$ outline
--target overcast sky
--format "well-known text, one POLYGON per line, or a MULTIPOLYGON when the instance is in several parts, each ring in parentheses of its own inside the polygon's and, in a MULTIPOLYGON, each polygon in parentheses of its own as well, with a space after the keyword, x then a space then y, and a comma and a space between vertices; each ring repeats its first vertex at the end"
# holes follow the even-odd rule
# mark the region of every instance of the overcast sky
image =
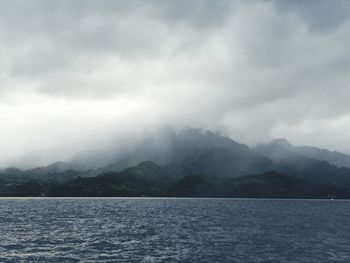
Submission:
POLYGON ((350 1, 299 0, 295 1, 211 1, 161 1, 41 0, 0 0, 0 162, 31 151, 61 147, 74 151, 96 146, 106 138, 115 137, 135 131, 165 125, 202 127, 206 129, 221 130, 237 141, 253 144, 282 136, 297 145, 313 145, 350 153, 350 1))

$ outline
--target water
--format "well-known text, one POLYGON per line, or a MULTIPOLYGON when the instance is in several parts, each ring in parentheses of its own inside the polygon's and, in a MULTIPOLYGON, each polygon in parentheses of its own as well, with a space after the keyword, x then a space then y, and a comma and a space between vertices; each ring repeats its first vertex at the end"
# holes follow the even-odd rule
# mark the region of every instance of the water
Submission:
POLYGON ((216 262, 350 262, 350 201, 280 200, 199 199, 132 199, 0 199, 0 262, 216 262))

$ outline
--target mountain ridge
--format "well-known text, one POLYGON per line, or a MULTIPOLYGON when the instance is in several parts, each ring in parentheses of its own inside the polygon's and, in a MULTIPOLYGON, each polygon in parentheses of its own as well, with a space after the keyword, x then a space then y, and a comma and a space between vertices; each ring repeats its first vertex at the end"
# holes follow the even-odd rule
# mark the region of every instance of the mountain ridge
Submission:
POLYGON ((325 149, 312 146, 295 146, 291 144, 288 140, 283 138, 278 138, 280 139, 275 139, 268 143, 260 144, 253 148, 259 153, 277 161, 286 157, 297 154, 302 155, 306 157, 318 160, 322 160, 326 161, 331 164, 335 165, 339 168, 344 167, 350 168, 350 155, 336 151, 332 151, 325 149))
POLYGON ((129 189, 137 186, 137 189, 142 189, 140 182, 151 183, 157 186, 166 185, 165 179, 173 182, 174 178, 181 178, 194 175, 217 178, 235 178, 248 175, 259 175, 274 171, 282 175, 316 185, 321 184, 331 184, 337 187, 350 187, 350 169, 346 167, 338 167, 325 160, 310 158, 296 151, 299 147, 294 146, 284 139, 275 140, 272 143, 251 148, 244 144, 239 143, 227 137, 205 130, 188 128, 183 130, 177 131, 166 129, 154 136, 147 136, 124 152, 120 152, 114 156, 112 153, 99 155, 95 161, 93 152, 89 153, 86 160, 90 160, 97 168, 91 169, 91 165, 86 166, 84 171, 82 163, 76 158, 71 162, 57 162, 47 166, 27 170, 13 169, 4 169, 0 171, 0 181, 7 185, 20 185, 30 182, 34 185, 42 187, 44 196, 54 186, 59 188, 61 184, 68 186, 74 182, 88 183, 93 182, 102 187, 89 186, 100 194, 102 189, 114 193, 106 182, 119 182, 129 189), (96 166, 98 162, 101 166, 96 166))

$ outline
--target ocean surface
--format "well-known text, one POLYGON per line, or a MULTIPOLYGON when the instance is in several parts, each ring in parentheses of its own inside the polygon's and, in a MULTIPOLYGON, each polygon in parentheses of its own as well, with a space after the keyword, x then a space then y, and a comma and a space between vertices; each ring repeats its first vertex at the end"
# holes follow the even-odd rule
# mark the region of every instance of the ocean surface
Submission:
POLYGON ((214 262, 350 262, 350 201, 313 200, 270 200, 259 199, 255 200, 233 199, 170 199, 126 198, 104 199, 47 199, 0 199, 0 262, 214 262))

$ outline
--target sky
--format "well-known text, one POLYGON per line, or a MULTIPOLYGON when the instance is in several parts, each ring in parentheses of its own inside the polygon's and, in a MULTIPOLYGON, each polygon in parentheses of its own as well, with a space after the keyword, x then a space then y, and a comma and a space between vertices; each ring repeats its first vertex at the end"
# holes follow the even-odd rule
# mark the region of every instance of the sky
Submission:
POLYGON ((80 151, 108 145, 109 140, 116 140, 165 125, 177 127, 197 127, 220 131, 237 141, 253 145, 276 138, 286 138, 295 145, 311 145, 350 153, 350 73, 350 1, 334 0, 257 1, 195 0, 160 1, 64 0, 0 0, 0 165, 18 156, 35 151, 58 149, 58 159, 80 151))

